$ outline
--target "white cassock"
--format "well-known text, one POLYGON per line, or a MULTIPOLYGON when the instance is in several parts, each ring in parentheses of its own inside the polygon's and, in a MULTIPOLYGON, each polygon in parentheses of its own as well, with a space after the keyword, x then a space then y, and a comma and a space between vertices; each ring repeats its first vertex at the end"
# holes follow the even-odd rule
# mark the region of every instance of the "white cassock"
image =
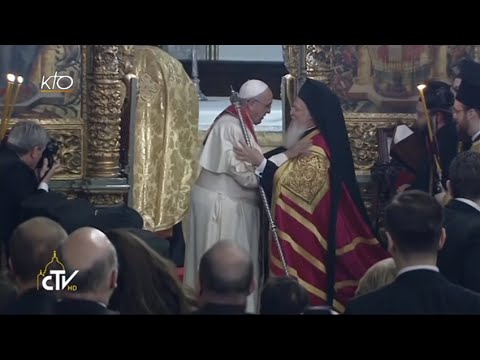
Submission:
MULTIPOLYGON (((232 147, 244 139, 239 119, 229 114, 223 114, 217 121, 209 133, 200 158, 201 173, 192 190, 189 236, 186 240, 186 248, 184 268, 184 283, 197 290, 198 280, 198 271, 202 255, 211 247, 220 240, 232 241, 243 247, 250 252, 254 266, 254 275, 257 285, 259 284, 259 272, 260 264, 259 257, 260 211, 261 202, 258 189, 258 181, 253 168, 250 164, 237 160, 232 147)), ((247 298, 247 312, 257 312, 258 302, 258 289, 247 298)), ((251 132, 247 129, 252 145, 262 152, 251 132)))

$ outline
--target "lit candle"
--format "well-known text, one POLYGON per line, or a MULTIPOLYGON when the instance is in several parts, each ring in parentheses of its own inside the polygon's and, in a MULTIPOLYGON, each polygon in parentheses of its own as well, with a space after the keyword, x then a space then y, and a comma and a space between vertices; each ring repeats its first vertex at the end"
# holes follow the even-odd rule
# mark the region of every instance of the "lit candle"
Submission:
POLYGON ((420 96, 427 122, 427 125, 429 134, 430 142, 433 143, 433 133, 432 128, 431 121, 427 107, 423 90, 427 87, 425 86, 427 85, 421 84, 417 86, 418 91, 419 89, 420 96))
MULTIPOLYGON (((433 133, 431 120, 427 107, 423 90, 427 87, 423 84, 416 86, 420 93, 420 96, 423 106, 427 122, 427 126, 429 135, 430 144, 435 147, 434 137, 433 133)), ((441 179, 441 167, 434 148, 432 148, 433 156, 434 161, 437 172, 439 179, 441 179)))
POLYGON ((18 76, 17 79, 17 85, 15 91, 14 97, 9 106, 9 109, 7 119, 7 124, 10 119, 14 109, 19 92, 21 86, 23 82, 23 78, 22 76, 18 76))
POLYGON ((196 45, 193 45, 192 50, 192 78, 198 78, 198 69, 196 49, 196 45))
POLYGON ((1 126, 0 133, 0 140, 3 139, 6 133, 8 122, 7 124, 8 119, 7 117, 11 99, 12 96, 13 86, 15 79, 15 75, 13 74, 7 74, 7 79, 8 83, 5 97, 4 110, 1 126))

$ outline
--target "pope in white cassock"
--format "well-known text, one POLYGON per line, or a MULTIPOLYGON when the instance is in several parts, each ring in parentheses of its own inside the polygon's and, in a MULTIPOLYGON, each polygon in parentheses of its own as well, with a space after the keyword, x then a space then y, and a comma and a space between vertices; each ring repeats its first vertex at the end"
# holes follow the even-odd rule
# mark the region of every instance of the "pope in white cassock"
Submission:
MULTIPOLYGON (((198 291, 198 271, 201 258, 208 249, 220 240, 232 241, 247 249, 251 254, 254 266, 254 277, 258 285, 259 279, 259 267, 260 209, 261 201, 258 189, 258 179, 251 164, 236 159, 233 148, 245 139, 235 105, 230 105, 215 119, 206 136, 199 163, 201 168, 199 176, 192 190, 191 212, 189 236, 186 240, 186 249, 184 271, 184 283, 198 291)), ((242 115, 253 147, 262 151, 256 140, 254 125, 260 124, 265 115, 270 113, 273 99, 273 95, 267 84, 258 80, 249 80, 241 86, 239 93, 242 115)), ((256 290, 247 298, 247 312, 257 312, 258 290, 256 290)))

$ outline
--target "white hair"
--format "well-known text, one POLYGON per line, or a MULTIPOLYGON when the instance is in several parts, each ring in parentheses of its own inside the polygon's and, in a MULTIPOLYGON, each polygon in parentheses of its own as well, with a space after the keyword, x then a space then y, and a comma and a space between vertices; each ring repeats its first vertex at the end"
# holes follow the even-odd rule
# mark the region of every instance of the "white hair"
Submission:
POLYGON ((8 136, 7 144, 13 146, 11 147, 21 155, 25 154, 33 150, 36 146, 45 147, 48 143, 50 139, 47 131, 39 124, 35 122, 31 121, 20 121, 13 126, 8 136))

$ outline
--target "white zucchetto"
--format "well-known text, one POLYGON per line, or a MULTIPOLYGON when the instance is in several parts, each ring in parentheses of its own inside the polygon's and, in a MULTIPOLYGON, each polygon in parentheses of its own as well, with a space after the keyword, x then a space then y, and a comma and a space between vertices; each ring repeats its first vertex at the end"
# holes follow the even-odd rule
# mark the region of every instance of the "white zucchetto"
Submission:
POLYGON ((241 87, 239 91, 239 97, 242 99, 250 99, 261 94, 267 90, 268 89, 268 85, 262 81, 254 79, 245 82, 241 87))

